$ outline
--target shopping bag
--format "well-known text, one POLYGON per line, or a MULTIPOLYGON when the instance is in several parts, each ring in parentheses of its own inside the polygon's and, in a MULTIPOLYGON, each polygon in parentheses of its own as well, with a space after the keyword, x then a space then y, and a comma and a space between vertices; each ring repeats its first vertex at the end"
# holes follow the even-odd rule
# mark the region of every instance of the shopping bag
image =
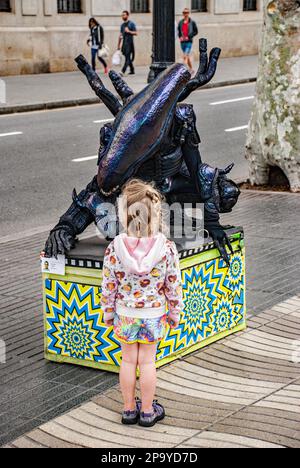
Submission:
POLYGON ((109 47, 105 44, 101 46, 103 47, 101 48, 99 48, 98 53, 98 57, 103 58, 108 58, 109 54, 109 47))
POLYGON ((121 52, 118 50, 113 54, 112 59, 112 65, 115 66, 120 66, 121 64, 122 59, 121 52))

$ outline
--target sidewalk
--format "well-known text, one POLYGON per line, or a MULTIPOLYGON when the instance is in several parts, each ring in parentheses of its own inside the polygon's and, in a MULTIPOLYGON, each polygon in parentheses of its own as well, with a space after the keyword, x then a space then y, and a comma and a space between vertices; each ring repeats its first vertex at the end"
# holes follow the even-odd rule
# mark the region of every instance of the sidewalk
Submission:
MULTIPOLYGON (((46 109, 98 103, 99 99, 94 94, 90 88, 84 76, 79 72, 60 73, 1 77, 6 82, 7 105, 0 105, 0 114, 6 114, 16 112, 22 112, 46 109)), ((243 83, 255 80, 257 75, 257 66, 258 60, 257 56, 246 56, 244 57, 220 59, 218 69, 216 75, 208 87, 243 83)), ((137 67, 135 76, 127 76, 126 80, 131 87, 137 92, 146 86, 149 67, 137 67)), ((103 74, 102 69, 99 74, 109 89, 113 90, 112 86, 108 77, 103 74)))
POLYGON ((155 448, 285 448, 300 448, 300 364, 293 364, 294 341, 300 336, 300 294, 251 319, 247 331, 226 339, 158 370, 157 397, 166 408, 166 419, 151 429, 145 429, 138 426, 127 427, 120 425, 120 413, 122 409, 122 396, 118 385, 75 409, 41 426, 6 446, 12 448, 130 448, 134 447, 155 448))
MULTIPOLYGON (((250 329, 240 338, 235 336, 161 370, 159 393, 166 403, 170 417, 162 427, 169 430, 171 444, 179 444, 192 437, 212 437, 206 432, 200 436, 200 430, 224 434, 239 430, 244 437, 267 441, 281 445, 299 444, 299 433, 293 425, 300 423, 299 406, 299 394, 294 395, 300 378, 299 366, 291 363, 291 345, 299 336, 299 309, 298 299, 289 299, 299 295, 300 237, 300 215, 299 194, 243 191, 239 203, 232 214, 225 215, 222 219, 223 224, 243 225, 245 230, 247 281, 247 305, 248 315, 254 315, 249 323, 250 329), (187 380, 182 390, 191 402, 186 416, 180 410, 177 416, 174 405, 185 408, 180 386, 173 382, 171 388, 162 387, 167 379, 170 383, 179 365, 188 378, 191 364, 196 364, 197 368, 192 368, 192 377, 187 380), (218 380, 222 381, 222 388, 227 388, 230 400, 215 401, 212 397, 216 385, 214 372, 218 372, 218 380), (239 393, 237 397, 249 400, 249 404, 232 400, 235 383, 242 385, 249 384, 245 392, 239 393), (273 425, 271 433, 266 430, 266 440, 262 434, 251 436, 250 427, 263 428, 265 423, 273 425), (272 415, 272 405, 279 401, 283 407, 272 415), (262 413, 259 406, 259 399, 263 399, 265 405, 269 402, 262 413), (275 436, 283 427, 286 435, 275 436), (235 370, 231 364, 238 357, 235 370), (275 383, 274 397, 269 397, 275 383), (273 306, 284 301, 289 305, 273 306), (193 422, 193 426, 188 426, 187 418, 193 422), (205 392, 209 392, 209 399, 204 398, 205 392), (245 428, 247 418, 252 422, 245 428), (272 312, 263 312, 272 307, 272 312), (259 336, 255 326, 259 326, 259 336), (185 427, 192 432, 184 432, 185 427)), ((49 233, 45 231, 22 238, 15 232, 15 240, 0 242, 0 338, 5 340, 7 348, 7 363, 0 365, 0 446, 6 444, 87 402, 87 409, 99 404, 102 418, 112 415, 118 422, 120 405, 117 387, 118 375, 63 364, 59 365, 45 361, 43 357, 43 332, 41 276, 39 264, 39 254, 49 233), (100 394, 113 387, 114 398, 107 396, 103 399, 100 394), (100 408, 108 406, 109 414, 100 408)), ((89 443, 99 443, 92 436, 89 443)))

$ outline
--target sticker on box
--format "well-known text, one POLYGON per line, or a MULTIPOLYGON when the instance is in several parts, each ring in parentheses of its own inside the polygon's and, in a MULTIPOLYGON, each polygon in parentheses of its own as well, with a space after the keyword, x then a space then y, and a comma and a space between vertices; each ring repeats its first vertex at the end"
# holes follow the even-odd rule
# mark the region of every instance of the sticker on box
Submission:
POLYGON ((65 255, 58 254, 58 258, 52 257, 49 258, 42 255, 41 253, 40 259, 41 263, 41 267, 42 273, 48 273, 65 276, 65 255))

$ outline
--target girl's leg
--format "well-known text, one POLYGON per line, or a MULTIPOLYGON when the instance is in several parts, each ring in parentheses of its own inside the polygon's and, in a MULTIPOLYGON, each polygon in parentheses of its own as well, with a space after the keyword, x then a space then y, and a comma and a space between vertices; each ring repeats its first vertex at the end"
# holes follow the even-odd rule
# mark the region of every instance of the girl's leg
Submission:
POLYGON ((148 413, 152 413, 153 409, 152 403, 155 395, 156 387, 156 370, 155 363, 157 347, 157 344, 141 344, 140 342, 138 350, 138 362, 140 373, 140 385, 142 401, 142 407, 141 411, 148 413))
POLYGON ((98 56, 98 58, 100 62, 103 66, 106 71, 107 68, 107 64, 105 60, 103 58, 98 56))
POLYGON ((96 60, 97 50, 95 49, 91 49, 92 59, 92 67, 95 72, 96 69, 96 60))
POLYGON ((136 380, 136 371, 138 359, 138 343, 130 344, 121 343, 122 355, 122 359, 120 369, 120 384, 123 397, 125 411, 131 411, 135 410, 136 406, 135 400, 136 380))

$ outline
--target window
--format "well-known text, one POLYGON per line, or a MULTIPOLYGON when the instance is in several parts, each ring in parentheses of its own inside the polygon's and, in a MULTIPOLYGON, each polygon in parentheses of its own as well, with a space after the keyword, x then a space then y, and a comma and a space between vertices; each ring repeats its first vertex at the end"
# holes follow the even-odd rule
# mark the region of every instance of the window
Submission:
POLYGON ((149 11, 149 0, 131 0, 131 12, 134 13, 148 13, 149 11))
POLYGON ((207 0, 192 0, 192 10, 194 11, 203 12, 207 12, 207 0))
POLYGON ((58 0, 58 13, 82 13, 81 2, 81 0, 58 0))
POLYGON ((257 9, 257 1, 255 0, 244 0, 243 5, 243 10, 246 11, 256 11, 257 9))
POLYGON ((0 0, 0 12, 10 12, 11 10, 10 4, 10 0, 0 0))

